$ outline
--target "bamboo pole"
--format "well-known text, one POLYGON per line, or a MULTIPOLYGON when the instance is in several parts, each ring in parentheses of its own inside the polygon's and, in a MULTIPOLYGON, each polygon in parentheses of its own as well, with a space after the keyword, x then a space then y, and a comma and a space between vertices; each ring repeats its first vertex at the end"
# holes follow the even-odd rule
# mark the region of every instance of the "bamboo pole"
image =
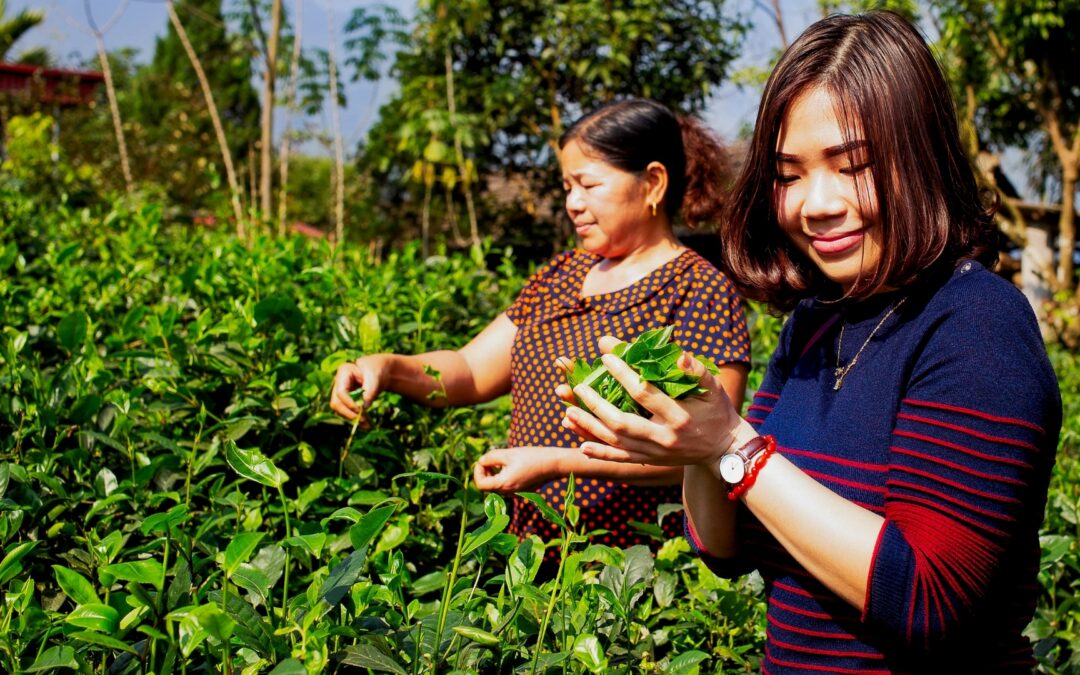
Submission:
POLYGON ((226 137, 207 77, 199 59, 177 14, 172 0, 166 0, 166 7, 172 24, 195 71, 201 87, 222 156, 224 166, 231 193, 231 201, 236 221, 236 235, 241 238, 246 238, 246 229, 242 204, 240 196, 240 188, 226 137))

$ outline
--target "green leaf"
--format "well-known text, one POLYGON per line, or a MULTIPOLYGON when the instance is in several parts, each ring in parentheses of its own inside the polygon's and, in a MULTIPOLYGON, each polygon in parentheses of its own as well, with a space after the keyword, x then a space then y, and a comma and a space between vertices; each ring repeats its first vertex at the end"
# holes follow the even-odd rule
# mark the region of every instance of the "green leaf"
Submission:
POLYGON ((119 626, 120 617, 118 611, 110 606, 98 603, 81 605, 65 617, 65 622, 81 628, 108 634, 112 634, 116 632, 119 626))
POLYGON ((322 550, 326 543, 327 539, 327 535, 322 532, 317 533, 294 536, 287 539, 282 542, 283 545, 302 549, 313 557, 318 558, 321 554, 322 550))
POLYGON ((74 632, 66 636, 70 638, 103 647, 109 650, 114 650, 125 651, 135 655, 139 653, 134 647, 115 638, 96 632, 86 631, 74 632))
POLYGON ((4 585, 24 570, 20 561, 24 557, 38 545, 38 542, 24 542, 16 545, 11 548, 0 563, 0 586, 4 585))
POLYGON ((518 496, 530 502, 537 507, 545 519, 565 530, 569 529, 568 525, 561 515, 552 507, 546 501, 541 495, 534 493, 530 493, 518 492, 518 496))
POLYGON ((263 538, 265 534, 254 532, 244 532, 234 536, 228 545, 224 555, 224 559, 222 567, 227 577, 231 578, 239 566, 247 561, 263 538))
POLYGON ((307 675, 307 670, 301 661, 295 658, 290 658, 279 662, 275 668, 268 675, 307 675))
POLYGON ((682 653, 671 659, 668 666, 667 672, 674 675, 696 675, 699 671, 698 665, 709 658, 709 655, 701 651, 696 650, 692 650, 687 652, 682 653))
POLYGON ((359 668, 364 668, 379 672, 387 672, 402 675, 406 675, 410 672, 388 653, 380 649, 376 645, 368 643, 362 643, 358 645, 351 645, 345 648, 342 664, 359 668))
POLYGON ((104 566, 99 569, 99 578, 104 586, 111 586, 114 580, 119 580, 151 585, 160 591, 163 578, 164 570, 161 562, 155 559, 144 559, 135 561, 118 563, 104 566))
POLYGON ((324 601, 332 608, 342 601, 352 586, 359 580, 362 568, 365 561, 365 551, 357 550, 349 555, 330 572, 323 584, 319 598, 324 601))
POLYGON ((91 582, 74 570, 58 565, 52 566, 58 584, 63 592, 78 605, 101 603, 91 582))
POLYGON ((65 645, 61 645, 52 647, 43 652, 31 666, 21 672, 54 672, 63 668, 78 670, 80 666, 77 660, 75 651, 72 647, 65 645))
POLYGON ((498 514, 489 519, 479 528, 475 531, 468 534, 464 542, 461 555, 465 556, 488 542, 504 530, 509 523, 510 519, 508 515, 504 514, 498 514))
POLYGON ((456 626, 452 629, 460 635, 468 639, 483 645, 492 646, 500 644, 500 639, 495 635, 489 632, 479 628, 471 626, 456 626))
POLYGON ((167 618, 179 621, 179 638, 181 649, 185 656, 189 656, 207 637, 213 637, 220 641, 228 640, 236 626, 236 622, 224 612, 215 603, 198 606, 191 606, 175 610, 169 613, 167 618))
POLYGON ((280 488, 282 484, 288 480, 287 474, 277 468, 271 460, 255 449, 240 449, 233 441, 226 441, 226 459, 229 465, 241 476, 269 487, 280 488))
POLYGON ((161 534, 168 532, 172 532, 174 528, 186 520, 187 516, 187 507, 183 504, 178 504, 166 512, 153 514, 144 519, 140 526, 140 530, 144 535, 161 534))
POLYGON ((359 329, 361 349, 367 354, 377 353, 381 348, 381 340, 382 336, 378 312, 370 311, 360 319, 359 329))
POLYGON ((395 505, 386 505, 373 508, 361 518, 357 524, 350 528, 350 539, 355 550, 360 551, 370 544, 380 532, 397 509, 395 505))
POLYGON ((572 652, 575 659, 584 665, 589 672, 596 673, 605 672, 608 662, 598 639, 593 634, 581 634, 575 638, 572 652))
POLYGON ((83 310, 75 310, 64 317, 60 322, 57 329, 57 337, 60 344, 69 352, 74 352, 84 344, 88 333, 89 323, 89 316, 83 310))
POLYGON ((298 335, 303 328, 304 317, 291 297, 280 294, 276 294, 263 299, 254 306, 253 315, 257 324, 261 327, 267 327, 275 325, 280 325, 290 332, 298 335))

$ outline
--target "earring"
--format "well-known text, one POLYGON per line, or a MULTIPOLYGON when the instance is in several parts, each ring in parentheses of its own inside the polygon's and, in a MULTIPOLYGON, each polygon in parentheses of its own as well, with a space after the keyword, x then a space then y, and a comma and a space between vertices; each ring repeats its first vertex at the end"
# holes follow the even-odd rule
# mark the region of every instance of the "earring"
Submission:
POLYGON ((652 203, 651 204, 650 203, 651 213, 654 218, 657 214, 657 205, 656 203, 652 203))

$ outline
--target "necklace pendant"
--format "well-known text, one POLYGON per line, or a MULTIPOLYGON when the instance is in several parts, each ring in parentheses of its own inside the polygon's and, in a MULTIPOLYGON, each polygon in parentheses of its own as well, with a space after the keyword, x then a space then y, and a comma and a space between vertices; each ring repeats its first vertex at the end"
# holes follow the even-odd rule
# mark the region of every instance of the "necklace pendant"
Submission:
POLYGON ((841 389, 844 377, 846 374, 846 369, 842 367, 835 368, 834 374, 835 380, 833 388, 834 391, 837 391, 841 389))

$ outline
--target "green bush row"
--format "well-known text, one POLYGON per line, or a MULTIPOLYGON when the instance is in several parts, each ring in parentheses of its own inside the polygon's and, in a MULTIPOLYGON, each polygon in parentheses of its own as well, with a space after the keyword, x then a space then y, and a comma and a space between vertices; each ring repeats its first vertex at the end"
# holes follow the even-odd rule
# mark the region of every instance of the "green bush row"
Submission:
MULTIPOLYGON (((564 530, 560 570, 542 567, 544 543, 509 536, 504 500, 477 492, 467 481, 475 457, 506 438, 508 401, 438 412, 384 394, 371 412, 370 431, 344 423, 327 409, 327 396, 336 366, 362 353, 384 350, 408 352, 459 346, 509 304, 524 280, 508 251, 491 270, 492 250, 423 259, 410 247, 375 265, 360 251, 299 238, 237 241, 226 233, 170 226, 154 204, 120 205, 105 213, 35 202, 0 194, 0 303, 5 315, 0 340, 0 653, 0 669, 10 672, 336 672, 706 672, 755 670, 765 635, 759 577, 723 581, 706 572, 681 539, 661 542, 659 554, 589 545, 576 525, 576 509, 545 513, 564 530)), ((1053 352, 1066 396, 1066 430, 1048 509, 1039 613, 1029 630, 1047 672, 1065 672, 1076 665, 1077 512, 1080 361, 1072 353, 1053 352)), ((779 321, 756 308, 751 312, 756 384, 775 341, 779 321)))

